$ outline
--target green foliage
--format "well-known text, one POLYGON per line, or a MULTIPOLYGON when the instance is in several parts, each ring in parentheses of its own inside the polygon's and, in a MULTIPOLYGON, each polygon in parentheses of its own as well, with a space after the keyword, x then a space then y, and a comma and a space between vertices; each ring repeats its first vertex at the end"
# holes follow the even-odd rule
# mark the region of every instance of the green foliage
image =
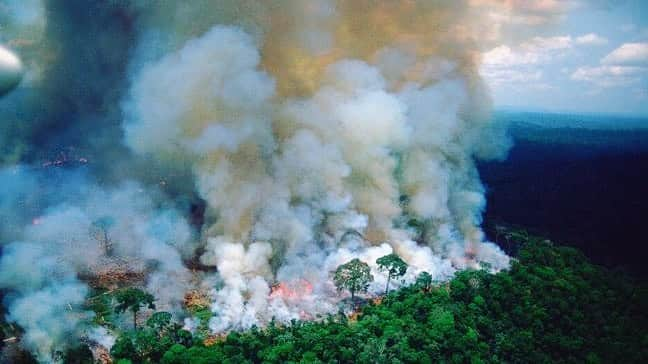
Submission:
POLYGON ((114 319, 113 297, 110 292, 104 289, 97 289, 92 291, 87 300, 87 308, 91 310, 96 314, 93 317, 93 324, 98 325, 105 326, 110 328, 114 327, 113 323, 114 319))
POLYGON ((408 265, 396 254, 393 253, 379 258, 376 261, 376 262, 381 270, 387 272, 388 276, 387 284, 386 285, 385 294, 389 293, 389 284, 391 280, 396 278, 401 277, 406 273, 408 265))
POLYGON ((62 362, 68 364, 93 364, 94 362, 92 353, 87 345, 83 344, 73 348, 68 349, 63 356, 62 362))
POLYGON ((163 355, 161 362, 163 364, 184 364, 188 363, 197 364, 228 363, 236 363, 232 359, 226 358, 224 354, 220 351, 202 346, 194 346, 188 349, 184 346, 179 344, 175 344, 163 355))
POLYGON ((432 276, 429 273, 424 271, 420 273, 417 277, 415 282, 415 286, 425 291, 429 291, 432 288, 433 280, 432 276))
POLYGON ((129 359, 136 363, 158 363, 166 352, 176 345, 192 345, 191 334, 187 331, 181 329, 180 325, 172 321, 172 315, 167 312, 157 312, 150 316, 143 328, 139 330, 134 330, 123 333, 117 339, 111 350, 111 354, 114 358, 121 359, 129 359))
POLYGON ((541 240, 534 240, 523 248, 509 270, 492 275, 482 270, 460 271, 448 284, 433 286, 430 277, 422 274, 414 285, 391 292, 380 304, 367 304, 355 321, 341 314, 331 315, 318 322, 294 321, 291 325, 279 326, 273 321, 265 328, 230 333, 225 340, 208 347, 198 340, 191 343, 182 343, 177 330, 168 330, 160 337, 159 332, 166 322, 166 315, 158 315, 142 330, 121 335, 112 351, 115 358, 128 358, 134 362, 192 363, 489 363, 648 363, 648 316, 648 289, 643 285, 591 264, 576 250, 552 245, 541 240))
POLYGON ((197 335, 200 338, 205 338, 209 333, 209 322, 213 315, 213 314, 209 308, 201 308, 193 312, 193 316, 198 320, 197 335))
POLYGON ((356 292, 362 292, 366 291, 371 281, 373 281, 373 276, 370 272, 370 268, 367 263, 363 262, 356 258, 347 263, 340 265, 337 269, 334 275, 334 282, 338 290, 348 289, 351 294, 351 298, 354 298, 356 292))
POLYGON ((172 321, 172 315, 167 312, 156 312, 147 319, 146 325, 151 328, 159 332, 165 332, 169 330, 173 326, 172 321))
POLYGON ((118 304, 115 307, 115 312, 122 313, 129 309, 133 314, 133 319, 134 329, 137 329, 137 314, 141 308, 146 307, 150 309, 155 309, 154 298, 151 294, 145 292, 139 289, 130 287, 119 291, 115 294, 115 298, 118 304))

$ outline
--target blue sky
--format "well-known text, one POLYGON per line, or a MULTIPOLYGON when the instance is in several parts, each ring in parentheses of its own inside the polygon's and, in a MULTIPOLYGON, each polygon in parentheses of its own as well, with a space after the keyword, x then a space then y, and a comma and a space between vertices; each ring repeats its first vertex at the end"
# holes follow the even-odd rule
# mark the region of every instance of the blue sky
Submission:
POLYGON ((573 2, 557 23, 548 26, 538 35, 517 43, 504 41, 484 51, 481 72, 492 91, 493 101, 497 109, 508 109, 627 114, 648 116, 648 0, 609 1, 601 0, 590 2, 573 2))

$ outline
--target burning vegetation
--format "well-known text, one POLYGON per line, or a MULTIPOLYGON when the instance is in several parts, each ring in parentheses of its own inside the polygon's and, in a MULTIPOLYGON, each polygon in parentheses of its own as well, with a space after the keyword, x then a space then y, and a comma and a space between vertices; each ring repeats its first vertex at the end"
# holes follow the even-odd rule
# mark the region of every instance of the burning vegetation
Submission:
MULTIPOLYGON (((479 74, 479 53, 511 25, 498 23, 519 13, 552 19, 562 13, 550 2, 551 11, 494 0, 427 1, 317 0, 307 1, 225 0, 186 2, 108 1, 67 2, 6 0, 0 7, 21 11, 2 17, 4 37, 24 45, 26 85, 6 99, 13 117, 21 120, 0 129, 0 190, 0 288, 5 294, 6 319, 22 329, 20 344, 40 362, 61 362, 59 354, 95 331, 115 358, 160 361, 167 343, 190 347, 194 339, 219 346, 225 334, 295 320, 327 317, 357 295, 371 297, 414 283, 423 271, 435 280, 446 280, 465 268, 487 268, 493 273, 510 267, 510 257, 485 238, 480 225, 486 197, 474 161, 504 157, 511 144, 503 128, 492 121, 488 94, 479 74), (87 302, 100 288, 112 293, 110 299, 87 302)), ((273 353, 274 361, 282 361, 282 353, 273 353)))
POLYGON ((144 269, 139 270, 126 261, 113 260, 93 269, 85 274, 80 274, 80 279, 87 281, 91 287, 100 288, 115 289, 119 287, 142 285, 146 279, 146 273, 144 269))
POLYGON ((298 279, 300 280, 289 282, 279 282, 271 287, 270 298, 279 298, 287 300, 300 300, 311 295, 313 292, 313 287, 311 283, 304 279, 298 279))
POLYGON ((200 290, 193 290, 186 293, 184 297, 184 305, 189 312, 193 312, 210 308, 210 299, 209 295, 205 292, 200 290))

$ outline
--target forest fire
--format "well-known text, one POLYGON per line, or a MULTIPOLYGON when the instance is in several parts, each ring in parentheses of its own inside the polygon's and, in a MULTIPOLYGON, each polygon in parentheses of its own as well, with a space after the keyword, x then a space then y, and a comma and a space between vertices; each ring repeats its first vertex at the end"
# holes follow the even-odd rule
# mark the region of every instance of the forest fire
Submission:
POLYGON ((458 255, 452 258, 451 260, 453 264, 458 267, 462 267, 477 266, 478 262, 478 252, 477 248, 474 243, 467 243, 463 251, 463 255, 458 255))
POLYGON ((271 289, 270 298, 281 298, 291 300, 297 300, 302 299, 311 295, 313 290, 313 287, 311 283, 304 279, 300 279, 295 281, 289 282, 280 282, 274 285, 271 289))
POLYGON ((209 307, 210 305, 210 300, 209 296, 205 292, 198 290, 193 290, 186 293, 184 297, 184 305, 188 310, 193 311, 209 307))
POLYGON ((465 249, 465 258, 470 261, 474 260, 477 256, 477 253, 473 243, 468 243, 465 249))
POLYGON ((100 345, 91 345, 90 348, 94 359, 97 363, 102 364, 112 364, 113 362, 112 358, 110 357, 110 353, 108 349, 100 345))
POLYGON ((146 280, 146 271, 135 267, 136 265, 134 261, 130 261, 117 259, 111 259, 107 261, 103 261, 88 272, 79 276, 86 280, 93 287, 102 287, 110 289, 114 289, 126 285, 131 285, 141 283, 146 280))
MULTIPOLYGON (((449 278, 457 269, 486 262, 494 271, 507 268, 510 260, 497 246, 482 240, 480 225, 485 193, 473 160, 501 158, 511 145, 503 129, 488 118, 489 103, 478 69, 483 29, 482 0, 478 8, 463 9, 452 2, 390 2, 313 0, 309 2, 214 1, 190 5, 178 2, 88 2, 88 6, 58 6, 43 0, 42 12, 33 16, 44 28, 25 29, 17 15, 14 40, 36 33, 33 54, 25 51, 30 76, 18 97, 7 99, 19 121, 3 124, 0 137, 7 171, 0 170, 0 236, 3 240, 0 268, 0 289, 9 292, 3 302, 9 320, 24 329, 22 345, 41 362, 57 362, 52 353, 80 339, 88 329, 103 325, 92 320, 97 314, 84 302, 99 288, 121 293, 134 288, 133 299, 155 298, 155 309, 195 324, 197 337, 220 337, 230 331, 259 327, 275 320, 285 325, 297 318, 313 319, 337 312, 343 305, 363 303, 387 290, 415 282, 417 272, 428 271, 437 279, 449 278), (377 258, 399 253, 411 270, 383 270, 377 258), (77 21, 85 10, 95 21, 77 21), (469 253, 463 251, 465 241, 475 241, 469 253), (336 277, 336 269, 357 261, 336 277), (56 60, 43 57, 56 48, 56 60)), ((114 314, 104 329, 125 339, 131 323, 114 314)), ((132 313, 134 331, 141 306, 137 302, 118 309, 132 313)))
POLYGON ((227 336, 226 334, 217 334, 215 335, 210 335, 206 338, 203 341, 203 345, 207 347, 213 346, 214 345, 220 342, 222 342, 226 340, 227 336))

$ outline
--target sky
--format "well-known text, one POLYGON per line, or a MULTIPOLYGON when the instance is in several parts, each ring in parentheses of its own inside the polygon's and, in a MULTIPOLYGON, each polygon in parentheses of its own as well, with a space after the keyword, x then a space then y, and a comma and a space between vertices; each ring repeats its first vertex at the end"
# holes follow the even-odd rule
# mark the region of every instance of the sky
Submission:
MULTIPOLYGON (((648 1, 644 0, 609 1, 563 2, 566 10, 562 16, 537 35, 521 42, 503 40, 484 50, 481 73, 490 88, 495 108, 506 110, 626 114, 648 116, 648 1)), ((536 3, 559 3, 552 1, 537 1, 536 3)))
MULTIPOLYGON (((465 0, 462 6, 473 7, 479 16, 472 18, 483 30, 489 40, 481 45, 483 62, 480 72, 490 89, 495 109, 511 110, 626 114, 648 116, 648 0, 465 0)), ((39 57, 30 57, 29 41, 23 41, 43 31, 45 16, 41 0, 0 0, 0 42, 18 50, 28 62, 39 57), (9 23, 20 29, 15 36, 9 23)), ((37 78, 40 67, 30 65, 26 79, 37 78)))

